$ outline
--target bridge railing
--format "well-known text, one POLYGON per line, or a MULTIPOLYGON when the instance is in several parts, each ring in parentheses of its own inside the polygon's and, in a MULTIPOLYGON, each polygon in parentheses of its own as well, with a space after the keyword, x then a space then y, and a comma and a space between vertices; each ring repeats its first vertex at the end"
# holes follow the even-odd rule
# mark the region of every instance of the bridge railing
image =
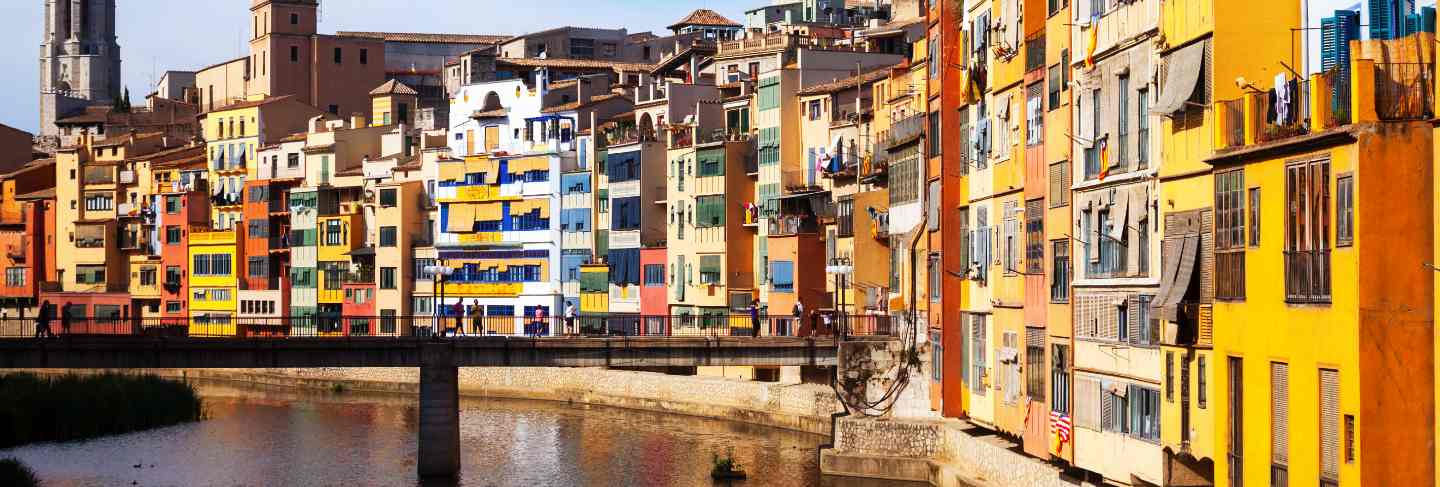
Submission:
POLYGON ((267 317, 242 317, 207 315, 191 317, 75 317, 51 319, 47 325, 34 318, 0 317, 0 338, 18 338, 82 336, 129 336, 191 338, 240 338, 259 339, 380 337, 407 338, 440 336, 447 337, 468 337, 487 336, 582 337, 628 336, 637 337, 798 337, 887 336, 895 333, 888 315, 841 315, 830 313, 815 313, 801 318, 786 315, 713 314, 695 315, 584 314, 571 318, 556 316, 537 317, 464 315, 432 316, 346 316, 334 315, 267 317))

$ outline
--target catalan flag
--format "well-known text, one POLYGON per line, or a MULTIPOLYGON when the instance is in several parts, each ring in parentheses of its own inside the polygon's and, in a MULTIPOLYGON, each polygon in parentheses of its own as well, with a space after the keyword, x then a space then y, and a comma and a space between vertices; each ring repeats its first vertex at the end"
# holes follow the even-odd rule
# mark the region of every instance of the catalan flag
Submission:
POLYGON ((1098 31, 1100 23, 1100 16, 1097 14, 1091 17, 1088 35, 1088 43, 1086 47, 1086 56, 1085 60, 1087 68, 1093 68, 1095 64, 1094 61, 1094 56, 1098 43, 1098 31))
POLYGON ((1102 181, 1108 177, 1111 169, 1110 157, 1108 149, 1108 135, 1097 141, 1099 151, 1100 165, 1101 170, 1097 178, 1102 181))

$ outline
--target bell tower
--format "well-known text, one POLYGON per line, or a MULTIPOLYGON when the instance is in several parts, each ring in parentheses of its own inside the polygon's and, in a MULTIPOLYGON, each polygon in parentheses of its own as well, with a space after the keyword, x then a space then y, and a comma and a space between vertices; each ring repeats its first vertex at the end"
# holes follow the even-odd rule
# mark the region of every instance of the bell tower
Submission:
POLYGON ((121 94, 121 58, 116 36, 116 0, 45 0, 44 30, 40 55, 41 135, 55 135, 54 121, 90 105, 108 104, 121 94))

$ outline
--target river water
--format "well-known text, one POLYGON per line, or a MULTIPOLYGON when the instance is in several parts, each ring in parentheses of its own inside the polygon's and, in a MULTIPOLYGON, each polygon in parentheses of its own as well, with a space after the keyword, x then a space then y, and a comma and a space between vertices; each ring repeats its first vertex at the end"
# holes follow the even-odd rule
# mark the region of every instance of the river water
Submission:
POLYGON ((593 406, 535 401, 464 399, 461 412, 462 476, 456 481, 418 483, 415 474, 417 413, 414 396, 303 391, 203 381, 195 383, 205 400, 207 421, 81 442, 32 445, 0 452, 0 457, 15 457, 30 465, 48 487, 93 486, 431 486, 716 486, 709 477, 713 456, 731 454, 751 477, 734 485, 765 486, 880 485, 876 483, 820 477, 815 453, 825 437, 733 422, 593 406))

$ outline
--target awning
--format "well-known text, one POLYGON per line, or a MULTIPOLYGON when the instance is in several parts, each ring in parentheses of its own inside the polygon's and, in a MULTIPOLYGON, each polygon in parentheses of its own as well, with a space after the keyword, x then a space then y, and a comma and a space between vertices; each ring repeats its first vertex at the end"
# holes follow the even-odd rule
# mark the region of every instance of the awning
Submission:
POLYGON ((345 254, 353 257, 356 256, 374 256, 376 252, 375 247, 359 247, 345 254))
POLYGON ((1203 64, 1208 41, 1201 41, 1190 45, 1168 56, 1166 68, 1166 87, 1152 109, 1151 113, 1168 116, 1183 109, 1195 90, 1203 70, 1203 64))
POLYGON ((504 219, 504 207, 503 203, 489 203, 476 206, 474 219, 477 221, 500 221, 504 219))
POLYGON ((443 181, 460 181, 464 179, 465 174, 466 164, 462 162, 454 161, 456 162, 442 162, 438 164, 438 180, 443 181))
POLYGON ((461 232, 468 233, 473 232, 474 222, 474 208, 471 204, 453 203, 448 206, 448 212, 446 224, 446 232, 461 232))
MULTIPOLYGON (((1158 306, 1159 318, 1164 321, 1178 321, 1178 306, 1180 302, 1188 292, 1192 276, 1197 263, 1197 252, 1201 236, 1197 234, 1185 236, 1183 246, 1180 254, 1174 263, 1175 269, 1172 282, 1163 296, 1157 296, 1156 302, 1158 306)), ((1167 268, 1166 273, 1171 273, 1167 268)), ((1167 262, 1167 267, 1171 264, 1167 262)))

